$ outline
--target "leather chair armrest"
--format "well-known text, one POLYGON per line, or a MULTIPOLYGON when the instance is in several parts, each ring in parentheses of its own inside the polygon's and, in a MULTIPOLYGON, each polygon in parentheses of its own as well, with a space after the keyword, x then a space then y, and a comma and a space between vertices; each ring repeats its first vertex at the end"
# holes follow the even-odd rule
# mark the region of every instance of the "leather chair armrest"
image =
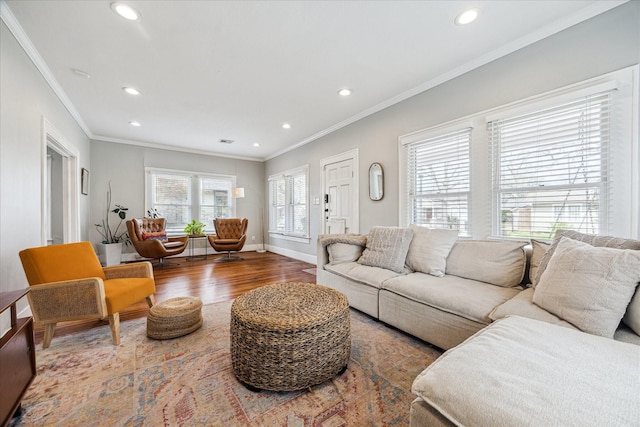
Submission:
POLYGON ((106 306, 104 284, 102 278, 95 277, 68 281, 54 282, 35 285, 30 286, 30 291, 27 295, 35 322, 48 323, 88 318, 104 318, 108 315, 106 306))
POLYGON ((187 235, 183 235, 185 236, 178 236, 170 237, 167 239, 171 242, 178 242, 178 241, 186 244, 188 242, 189 236, 187 235))
POLYGON ((106 267, 103 268, 105 275, 107 279, 130 278, 154 278, 152 264, 147 261, 142 261, 133 263, 114 266, 106 267))

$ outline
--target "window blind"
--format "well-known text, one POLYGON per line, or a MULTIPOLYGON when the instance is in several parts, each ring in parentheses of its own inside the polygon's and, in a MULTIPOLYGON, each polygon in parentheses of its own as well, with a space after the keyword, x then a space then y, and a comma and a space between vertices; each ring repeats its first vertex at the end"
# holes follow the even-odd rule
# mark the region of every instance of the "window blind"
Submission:
POLYGON ((269 223, 271 232, 300 237, 307 237, 309 228, 308 225, 308 197, 307 192, 308 168, 305 167, 289 171, 281 175, 275 175, 269 178, 270 192, 270 214, 269 223))
POLYGON ((406 211, 410 216, 409 221, 414 224, 428 226, 432 228, 442 228, 459 229, 459 236, 469 236, 470 170, 470 149, 471 127, 458 130, 405 145, 407 164, 407 178, 408 194, 406 211))
POLYGON ((544 109, 510 117, 498 118, 487 123, 491 148, 494 234, 505 237, 552 238, 556 229, 562 228, 597 234, 606 233, 608 228, 607 200, 609 196, 609 152, 611 129, 611 90, 582 97, 544 109))

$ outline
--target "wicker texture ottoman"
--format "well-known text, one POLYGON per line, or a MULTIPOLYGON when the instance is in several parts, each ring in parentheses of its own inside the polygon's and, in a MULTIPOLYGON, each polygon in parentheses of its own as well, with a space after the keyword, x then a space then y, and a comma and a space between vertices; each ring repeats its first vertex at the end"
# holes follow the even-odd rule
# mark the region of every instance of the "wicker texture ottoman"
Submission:
POLYGON ((154 339, 167 339, 176 338, 193 332, 202 326, 203 320, 201 312, 202 302, 198 297, 176 297, 162 302, 155 305, 150 309, 147 319, 147 336, 154 339))
POLYGON ((351 352, 350 318, 348 300, 342 293, 320 285, 304 283, 279 283, 255 289, 237 298, 231 307, 231 353, 233 370, 238 380, 250 387, 275 391, 292 391, 306 388, 331 379, 346 368, 351 352))

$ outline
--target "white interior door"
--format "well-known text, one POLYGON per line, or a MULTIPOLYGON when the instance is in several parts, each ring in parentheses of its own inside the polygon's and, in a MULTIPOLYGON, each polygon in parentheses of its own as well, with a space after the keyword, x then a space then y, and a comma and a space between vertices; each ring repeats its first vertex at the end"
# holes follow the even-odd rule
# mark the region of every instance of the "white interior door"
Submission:
POLYGON ((358 194, 357 187, 357 152, 349 152, 323 161, 323 173, 324 179, 323 186, 324 198, 323 227, 324 233, 330 234, 347 233, 357 233, 359 229, 358 194))

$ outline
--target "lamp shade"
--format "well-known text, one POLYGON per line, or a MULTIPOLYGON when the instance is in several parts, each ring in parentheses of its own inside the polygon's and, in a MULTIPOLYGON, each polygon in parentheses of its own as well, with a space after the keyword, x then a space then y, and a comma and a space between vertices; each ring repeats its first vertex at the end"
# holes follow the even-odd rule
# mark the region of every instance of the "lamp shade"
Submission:
POLYGON ((235 187, 237 188, 232 188, 231 191, 232 198, 243 198, 245 197, 244 192, 244 188, 242 187, 235 187))

